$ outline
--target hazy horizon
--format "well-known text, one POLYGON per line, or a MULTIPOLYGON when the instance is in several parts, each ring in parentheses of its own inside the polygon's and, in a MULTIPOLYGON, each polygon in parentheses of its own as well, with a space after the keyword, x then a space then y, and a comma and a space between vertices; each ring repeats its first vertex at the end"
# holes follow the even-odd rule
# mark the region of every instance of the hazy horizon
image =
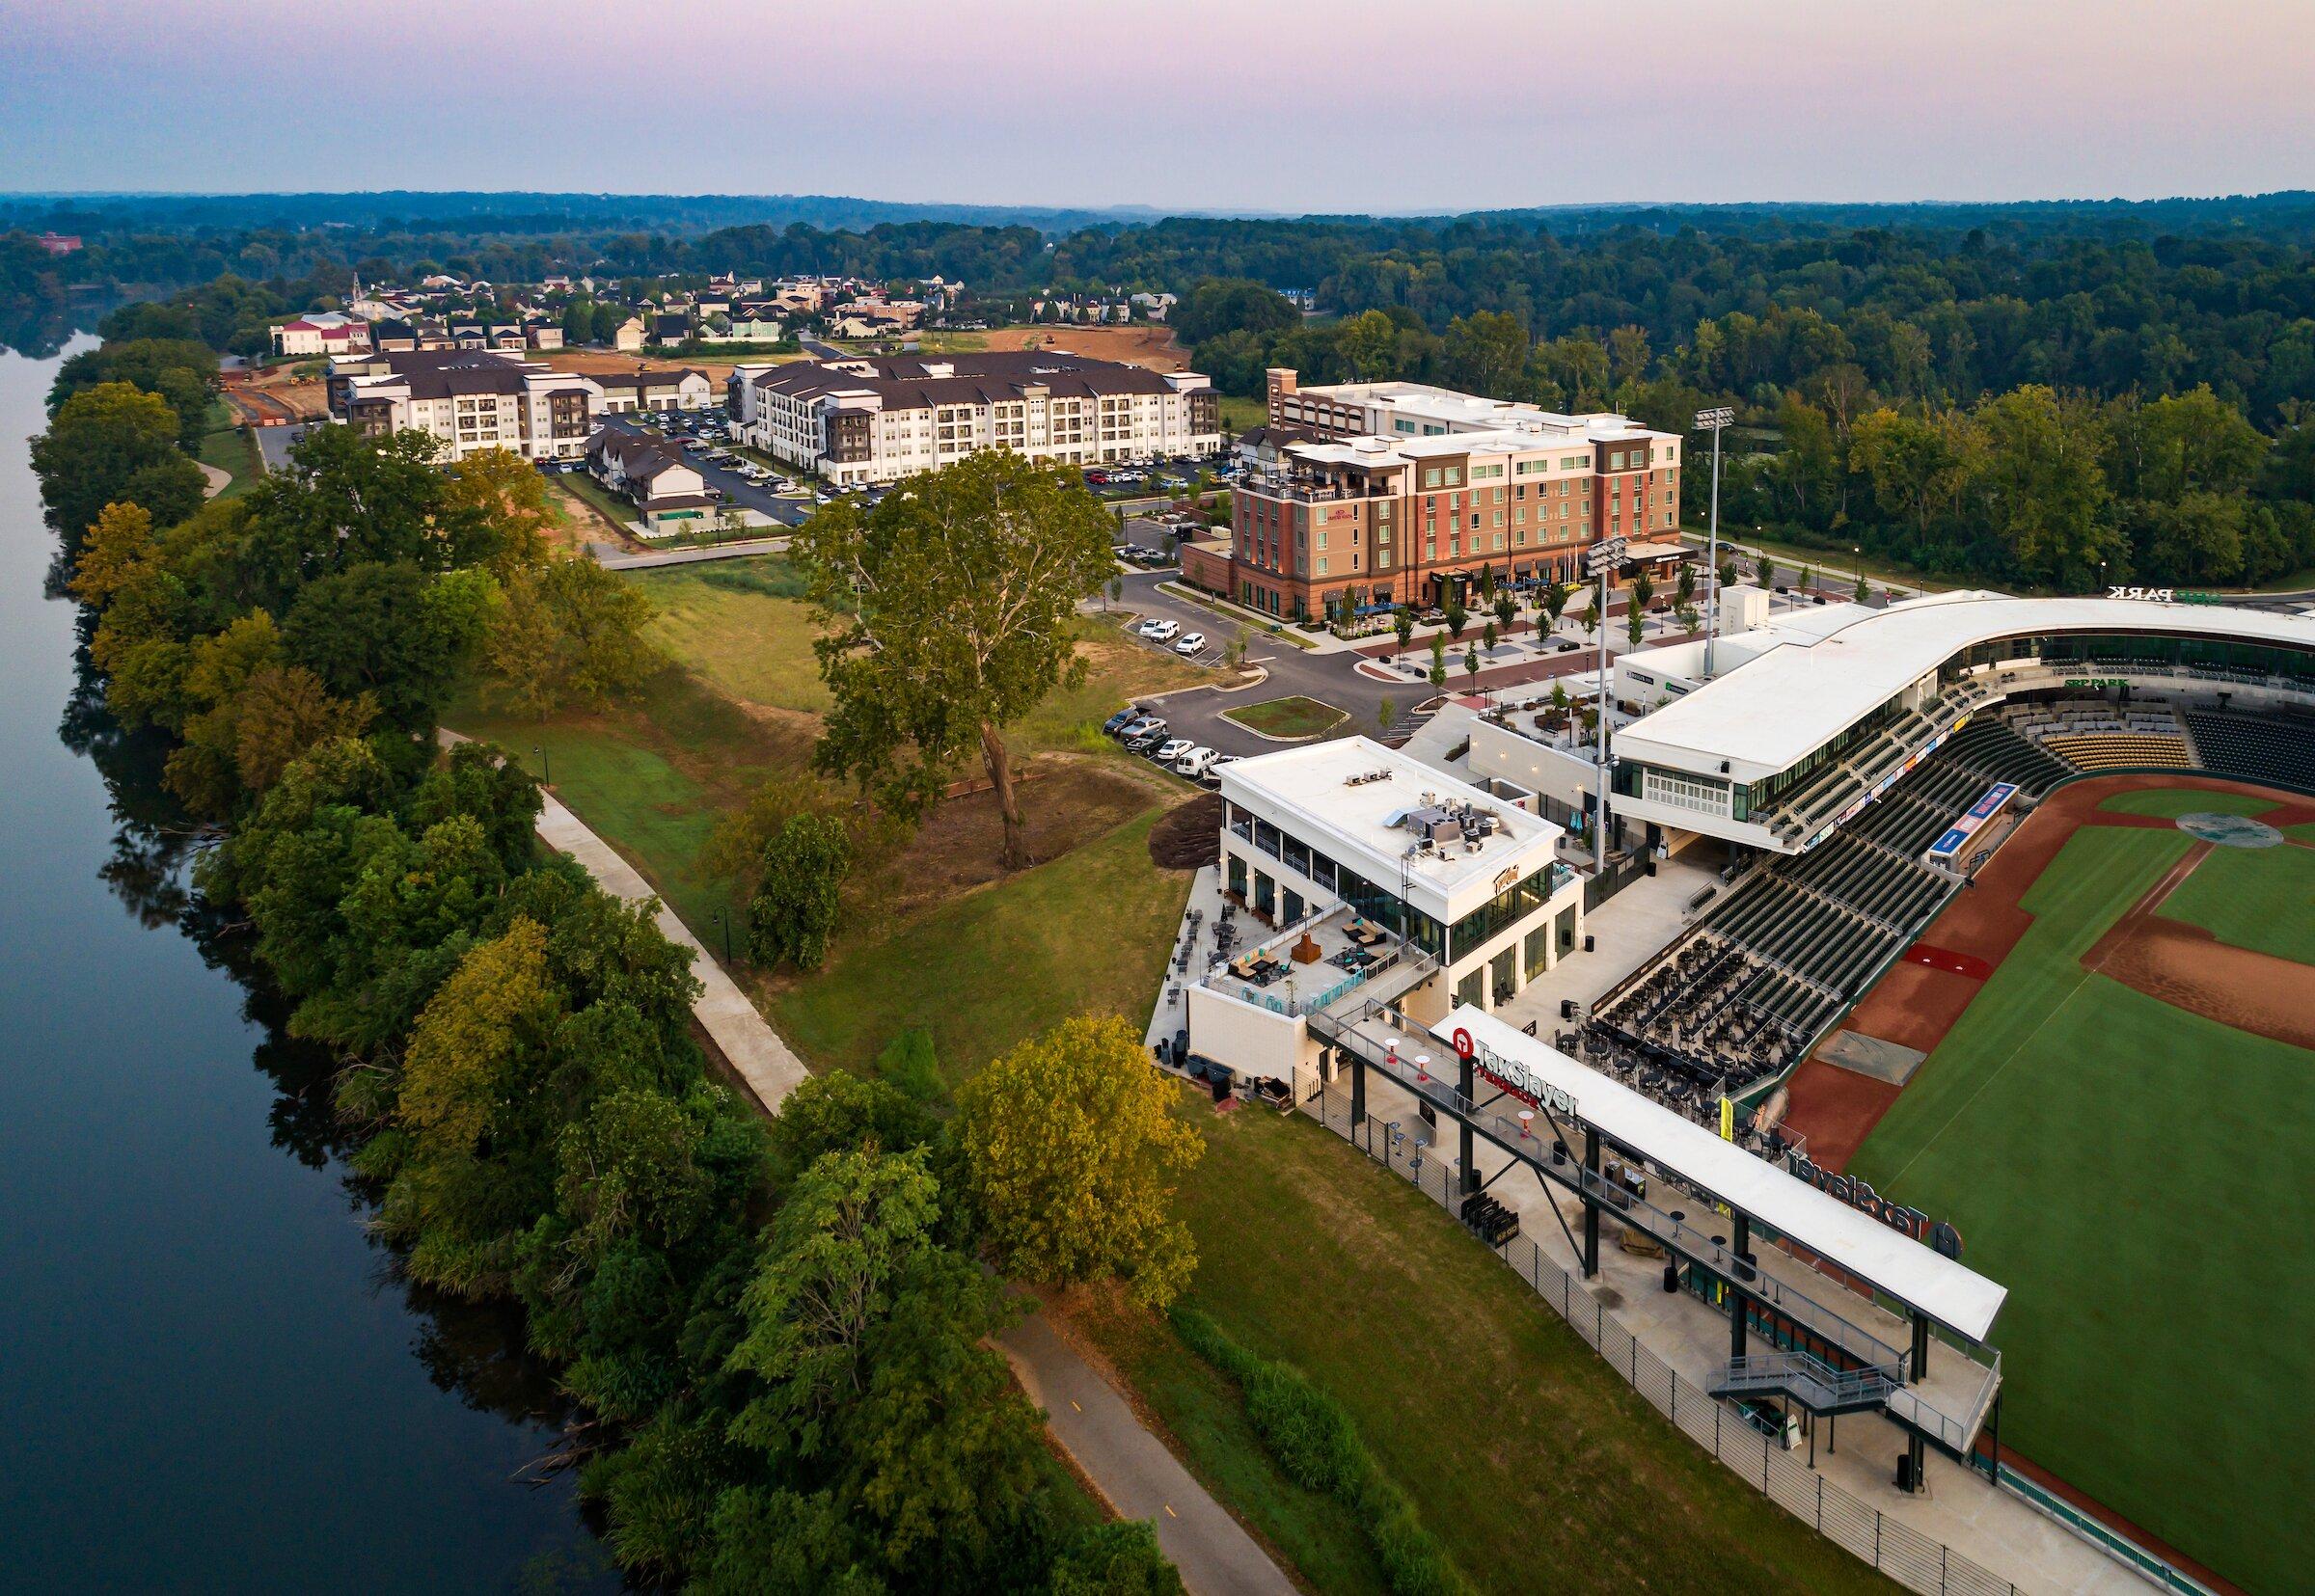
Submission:
POLYGON ((1429 214, 1561 205, 1679 203, 1964 203, 2224 196, 2315 187, 2315 102, 2300 81, 2315 50, 2315 6, 2293 0, 2237 0, 2192 10, 2108 0, 1966 0, 1911 14, 1834 0, 1786 0, 1744 13, 1679 0, 1630 16, 1547 0, 1457 0, 1420 9, 1370 0, 1117 0, 1097 9, 1047 0, 991 0, 965 18, 892 0, 784 14, 698 0, 606 14, 520 0, 475 12, 431 0, 300 5, 285 0, 85 0, 75 7, 0 0, 0 190, 51 194, 488 191, 889 197, 889 202, 1222 212, 1429 214))

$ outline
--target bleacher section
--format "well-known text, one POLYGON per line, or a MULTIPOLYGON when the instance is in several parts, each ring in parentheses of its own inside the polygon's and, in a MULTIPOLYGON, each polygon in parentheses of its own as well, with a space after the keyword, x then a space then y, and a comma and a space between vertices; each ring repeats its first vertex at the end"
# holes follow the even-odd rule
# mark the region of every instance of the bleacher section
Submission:
POLYGON ((1973 681, 1951 687, 1919 710, 1906 712, 1836 764, 1777 803, 1755 813, 1785 842, 1795 844, 1817 830, 1903 762, 1910 752, 1988 699, 1986 689, 1973 681))
POLYGON ((1995 783, 2014 783, 2030 798, 2072 772, 2065 764, 1990 717, 1967 724, 1840 831, 1805 854, 1772 856, 1651 967, 1605 1000, 1592 1017, 1586 1043, 1613 1067, 1655 1077, 1649 1087, 1663 1096, 1738 1091, 1789 1066, 1861 995, 1871 975, 1916 936, 1955 886, 1955 878, 1922 862, 1920 854, 1964 810, 1995 783))
POLYGON ((2167 708, 2155 709, 2099 704, 2061 703, 2024 705, 2006 711, 2005 719, 2020 734, 2036 741, 2078 770, 2087 771, 2148 767, 2192 768, 2195 756, 2177 718, 2167 708))
POLYGON ((2186 709, 2181 715, 2190 732, 2202 768, 2216 773, 2315 791, 2315 718, 2266 717, 2186 709))

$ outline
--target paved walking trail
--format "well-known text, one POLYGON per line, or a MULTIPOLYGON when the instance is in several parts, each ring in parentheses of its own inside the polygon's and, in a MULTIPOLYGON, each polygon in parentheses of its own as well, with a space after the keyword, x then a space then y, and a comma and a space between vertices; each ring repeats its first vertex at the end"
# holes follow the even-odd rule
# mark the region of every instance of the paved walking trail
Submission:
POLYGON ((1142 1424, 1123 1396, 1060 1339, 1042 1312, 1034 1312, 999 1338, 999 1344, 1030 1398, 1045 1409, 1051 1432, 1122 1518, 1153 1520, 1161 1550, 1174 1562, 1187 1590, 1198 1596, 1293 1596, 1295 1588, 1244 1528, 1227 1513, 1142 1424))
MULTIPOLYGON (((660 900, 656 915, 657 926, 672 941, 693 951, 694 973, 704 988, 693 1008, 701 1025, 768 1113, 776 1114, 783 1099, 806 1079, 805 1068, 669 906, 660 900)), ((553 794, 542 790, 543 808, 535 829, 551 847, 580 862, 606 891, 631 904, 658 900, 658 895, 639 872, 574 815, 553 794)))
MULTIPOLYGON (((637 870, 573 814, 553 793, 541 788, 542 810, 534 829, 549 846, 578 861, 606 891, 628 903, 657 902, 656 924, 671 941, 692 951, 694 974, 704 988, 693 1007, 696 1019, 766 1111, 776 1115, 785 1097, 807 1078, 805 1068, 692 933, 637 870)), ((446 745, 471 740, 446 727, 439 730, 438 739, 446 745)))

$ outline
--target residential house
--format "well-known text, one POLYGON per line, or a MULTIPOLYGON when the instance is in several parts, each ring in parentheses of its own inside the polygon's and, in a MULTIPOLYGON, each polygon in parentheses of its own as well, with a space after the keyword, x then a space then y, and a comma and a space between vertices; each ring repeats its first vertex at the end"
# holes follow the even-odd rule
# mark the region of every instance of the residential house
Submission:
POLYGON ((661 440, 605 428, 587 446, 587 470, 607 488, 629 499, 637 507, 641 536, 656 538, 707 530, 715 522, 722 500, 708 491, 700 473, 685 460, 679 448, 661 440))
POLYGON ((313 312, 271 328, 272 352, 282 357, 337 356, 368 350, 372 346, 369 323, 340 312, 313 312))

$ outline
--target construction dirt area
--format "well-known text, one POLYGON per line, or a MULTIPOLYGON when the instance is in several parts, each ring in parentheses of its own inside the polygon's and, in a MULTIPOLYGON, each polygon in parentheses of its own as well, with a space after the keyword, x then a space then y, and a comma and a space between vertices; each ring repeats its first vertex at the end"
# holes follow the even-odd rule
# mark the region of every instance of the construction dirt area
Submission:
POLYGON ((1154 324, 1082 327, 1043 325, 997 328, 978 336, 990 351, 1050 349, 1095 359, 1133 365, 1158 371, 1175 371, 1187 368, 1187 358, 1169 327, 1154 324))
POLYGON ((318 379, 292 377, 284 373, 228 373, 219 395, 233 413, 236 424, 261 426, 322 419, 327 414, 326 385, 318 379))
MULTIPOLYGON (((739 363, 730 359, 699 358, 674 358, 596 350, 565 350, 532 351, 522 358, 540 362, 555 370, 584 374, 635 372, 640 369, 660 370, 698 369, 713 381, 720 384, 739 363)), ((751 357, 747 364, 762 364, 790 357, 751 357)))
MULTIPOLYGON (((1931 1054, 2034 922, 2021 902, 2075 831, 2085 825, 2175 830, 2171 818, 2101 809, 2100 805, 2117 794, 2155 789, 2207 791, 2265 799, 2276 805, 2258 819, 2278 828, 2315 819, 2315 804, 2247 783, 2185 773, 2102 777, 2073 782, 2053 793, 2004 842, 1826 1041, 1846 1030, 1931 1054)), ((2213 850, 2200 842, 2110 928, 2082 960, 2085 966, 2158 1000, 2235 1029, 2315 1049, 2315 972, 2295 961, 2219 941, 2208 930, 2162 915, 2160 907, 2213 850)), ((1811 1056, 1787 1081, 1784 1124, 1807 1136, 1810 1157, 1826 1168, 1842 1169, 1904 1089, 1811 1056)))

